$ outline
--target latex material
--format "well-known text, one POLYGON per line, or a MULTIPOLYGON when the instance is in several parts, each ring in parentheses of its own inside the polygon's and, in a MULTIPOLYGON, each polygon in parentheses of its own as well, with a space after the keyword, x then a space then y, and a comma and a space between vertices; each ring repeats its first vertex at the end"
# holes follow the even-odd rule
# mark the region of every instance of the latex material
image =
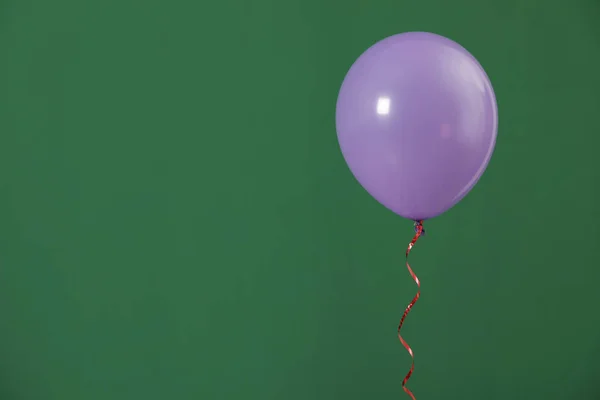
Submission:
POLYGON ((497 106, 492 86, 486 74, 475 58, 457 43, 435 34, 420 32, 412 32, 393 36, 376 43, 358 58, 345 77, 339 93, 336 109, 336 125, 339 143, 347 164, 358 181, 375 199, 397 214, 413 220, 429 219, 443 213, 462 199, 472 188, 484 172, 492 155, 497 135, 497 106))

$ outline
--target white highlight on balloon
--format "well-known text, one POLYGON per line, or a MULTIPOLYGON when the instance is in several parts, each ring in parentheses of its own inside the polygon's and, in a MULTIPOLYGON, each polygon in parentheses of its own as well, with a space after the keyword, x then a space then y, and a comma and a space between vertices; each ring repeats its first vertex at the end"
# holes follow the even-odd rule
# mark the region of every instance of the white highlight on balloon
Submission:
POLYGON ((378 99, 377 106, 377 113, 380 115, 385 115, 389 114, 390 104, 390 99, 387 97, 381 97, 378 99))

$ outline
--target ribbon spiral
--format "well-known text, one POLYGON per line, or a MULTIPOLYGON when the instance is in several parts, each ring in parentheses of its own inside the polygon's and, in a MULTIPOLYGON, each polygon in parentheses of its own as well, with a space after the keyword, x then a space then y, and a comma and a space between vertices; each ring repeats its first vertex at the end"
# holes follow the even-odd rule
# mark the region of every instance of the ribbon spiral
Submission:
POLYGON ((409 244, 405 254, 406 254, 406 266, 411 276, 417 285, 418 291, 406 308, 400 320, 398 327, 398 338, 410 355, 412 359, 412 366, 402 382, 402 389, 410 396, 412 400, 417 400, 413 394, 406 386, 407 381, 409 380, 414 370, 414 355, 412 350, 408 344, 403 338, 400 333, 402 327, 406 317, 414 305, 418 300, 420 296, 420 281, 410 266, 408 262, 409 253, 419 238, 425 234, 423 227, 423 220, 415 221, 414 227, 415 231, 415 235, 409 244))

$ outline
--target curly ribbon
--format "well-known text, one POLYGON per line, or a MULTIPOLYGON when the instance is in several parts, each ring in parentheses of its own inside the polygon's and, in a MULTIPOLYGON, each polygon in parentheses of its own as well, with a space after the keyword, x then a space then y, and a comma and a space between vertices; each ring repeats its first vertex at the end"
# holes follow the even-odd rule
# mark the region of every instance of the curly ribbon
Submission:
POLYGON ((410 396, 412 400, 416 400, 413 394, 406 386, 407 381, 409 380, 414 370, 414 355, 412 350, 406 341, 401 337, 400 331, 403 325, 405 319, 414 305, 418 300, 420 296, 420 281, 410 266, 408 262, 409 253, 421 235, 422 236, 426 234, 423 228, 423 220, 415 221, 414 227, 415 234, 406 251, 406 266, 411 276, 416 283, 418 288, 417 293, 405 310, 400 320, 398 327, 398 336, 400 341, 412 358, 412 366, 402 382, 402 389, 410 396))

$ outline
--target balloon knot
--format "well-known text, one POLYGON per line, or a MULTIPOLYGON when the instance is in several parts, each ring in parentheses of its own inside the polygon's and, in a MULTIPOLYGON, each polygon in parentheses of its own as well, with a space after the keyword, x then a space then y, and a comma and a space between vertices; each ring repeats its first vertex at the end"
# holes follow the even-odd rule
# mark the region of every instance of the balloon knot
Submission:
POLYGON ((425 230, 423 227, 423 220, 418 220, 414 222, 414 229, 415 233, 419 233, 424 236, 425 234, 425 230))

